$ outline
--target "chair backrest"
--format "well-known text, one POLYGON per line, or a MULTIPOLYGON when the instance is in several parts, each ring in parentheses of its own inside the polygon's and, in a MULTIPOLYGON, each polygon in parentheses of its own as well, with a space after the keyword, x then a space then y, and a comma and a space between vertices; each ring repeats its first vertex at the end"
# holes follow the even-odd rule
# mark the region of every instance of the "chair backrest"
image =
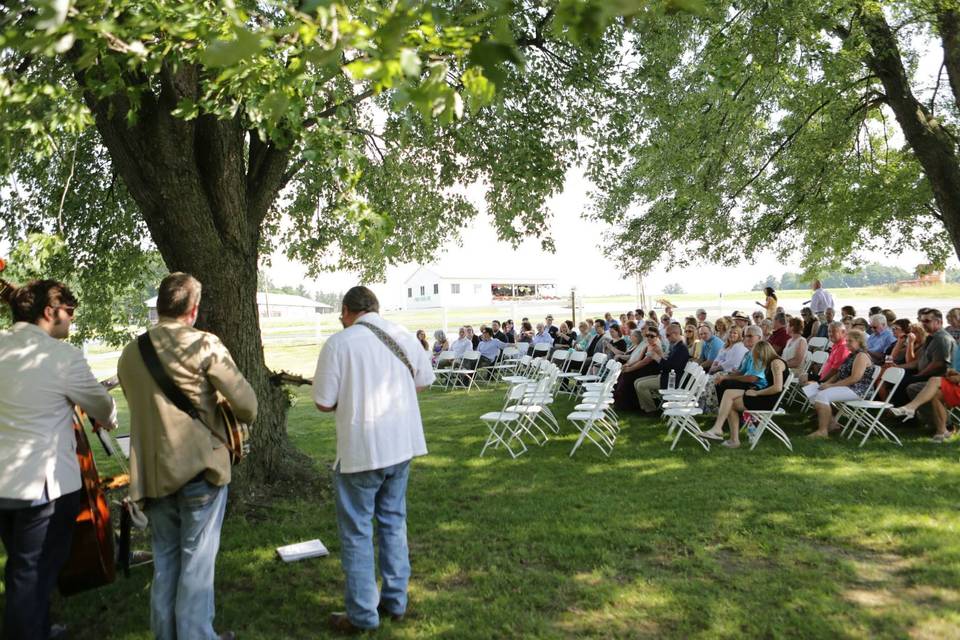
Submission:
POLYGON ((559 349, 552 354, 550 361, 559 366, 565 365, 570 356, 571 352, 568 350, 559 349))
POLYGON ((534 344, 532 353, 534 357, 547 354, 549 353, 551 346, 545 343, 534 344))
POLYGON ((785 377, 781 391, 778 396, 772 410, 774 413, 778 410, 790 387, 792 384, 794 377, 793 372, 788 369, 785 372, 785 377))
POLYGON ((879 391, 879 388, 885 383, 890 385, 886 398, 892 398, 905 377, 906 370, 898 367, 890 367, 885 370, 880 378, 880 383, 875 386, 877 387, 874 398, 879 391))
POLYGON ((808 342, 808 349, 811 351, 820 351, 825 349, 829 343, 829 339, 825 337, 811 337, 808 342))
POLYGON ((829 358, 829 353, 825 351, 818 351, 811 354, 808 365, 808 370, 814 365, 823 365, 829 358))
POLYGON ((585 351, 571 351, 563 369, 564 372, 576 369, 578 370, 582 368, 583 361, 585 362, 587 355, 585 351))
POLYGON ((520 358, 520 352, 516 347, 511 345, 506 347, 502 349, 501 354, 501 360, 512 360, 520 358))
POLYGON ((604 364, 605 369, 601 375, 604 383, 612 377, 618 376, 622 368, 622 363, 614 359, 610 359, 604 364))
POLYGON ((437 364, 447 361, 451 361, 456 359, 456 355, 454 351, 450 350, 446 350, 440 352, 437 357, 437 364))
POLYGON ((603 366, 609 357, 603 353, 595 353, 590 360, 590 364, 587 370, 587 375, 594 375, 598 374, 602 366, 603 366))
POLYGON ((679 380, 677 382, 677 386, 682 388, 691 379, 689 378, 698 371, 702 371, 702 367, 695 361, 691 359, 688 361, 683 370, 679 380))
POLYGON ((517 342, 516 346, 521 354, 522 355, 529 354, 532 343, 526 342, 517 342))
POLYGON ((465 369, 476 369, 479 363, 480 355, 480 351, 467 350, 461 358, 461 367, 465 369))

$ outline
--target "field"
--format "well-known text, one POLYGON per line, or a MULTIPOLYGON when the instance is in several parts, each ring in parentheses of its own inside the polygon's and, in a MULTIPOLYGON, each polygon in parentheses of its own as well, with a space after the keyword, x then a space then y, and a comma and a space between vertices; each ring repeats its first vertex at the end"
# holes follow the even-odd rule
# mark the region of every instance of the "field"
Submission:
MULTIPOLYGON (((793 453, 767 439, 754 451, 715 449, 707 453, 688 440, 671 453, 663 425, 651 418, 625 417, 621 436, 610 459, 591 445, 568 457, 576 434, 563 420, 564 433, 515 461, 498 452, 477 457, 486 432, 477 416, 502 404, 501 387, 471 393, 428 391, 421 400, 430 454, 415 461, 408 496, 412 564, 411 607, 417 616, 401 624, 385 622, 373 638, 536 638, 960 638, 960 473, 957 444, 932 445, 923 433, 902 428, 903 449, 876 440, 862 449, 847 441, 809 442, 799 436, 811 428, 805 416, 786 421, 796 449, 793 453)), ((323 622, 330 611, 342 609, 342 583, 334 511, 328 491, 322 487, 291 498, 231 510, 224 528, 217 577, 217 629, 237 631, 241 639, 327 638, 323 622), (285 565, 275 558, 275 546, 319 536, 331 548, 332 557, 285 565)), ((74 638, 149 639, 149 568, 140 568, 110 587, 56 602, 54 618, 70 625, 74 638)), ((312 409, 307 389, 300 389, 289 419, 290 436, 326 476, 335 447, 333 419, 312 409)), ((316 346, 270 348, 271 365, 312 372, 316 346)), ((570 404, 560 402, 556 413, 566 415, 570 404)))

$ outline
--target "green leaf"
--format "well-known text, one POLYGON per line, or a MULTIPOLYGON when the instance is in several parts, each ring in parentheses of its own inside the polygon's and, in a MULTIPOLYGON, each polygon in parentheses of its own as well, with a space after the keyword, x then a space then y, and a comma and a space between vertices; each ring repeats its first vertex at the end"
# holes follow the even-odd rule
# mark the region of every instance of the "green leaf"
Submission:
POLYGON ((244 28, 236 28, 234 39, 218 39, 208 45, 201 55, 201 60, 207 67, 229 67, 255 55, 261 51, 262 47, 260 36, 244 28))
POLYGON ((408 48, 403 48, 400 53, 400 65, 406 75, 412 77, 418 77, 421 72, 421 60, 415 51, 408 48))
POLYGON ((261 107, 267 116, 270 122, 274 124, 283 118, 289 105, 290 101, 288 97, 283 93, 278 91, 274 91, 267 95, 261 103, 261 107))

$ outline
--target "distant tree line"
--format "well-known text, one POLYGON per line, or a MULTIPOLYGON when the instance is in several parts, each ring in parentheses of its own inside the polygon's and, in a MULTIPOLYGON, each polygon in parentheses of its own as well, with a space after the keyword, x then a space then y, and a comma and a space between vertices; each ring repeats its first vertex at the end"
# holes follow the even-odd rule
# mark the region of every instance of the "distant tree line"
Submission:
MULTIPOLYGON (((915 274, 902 268, 884 265, 876 263, 871 263, 856 271, 850 272, 840 270, 828 272, 819 278, 825 288, 840 288, 874 286, 894 283, 898 281, 913 279, 915 274)), ((766 287, 772 287, 779 290, 800 289, 810 288, 810 280, 803 278, 800 273, 784 272, 780 279, 772 275, 754 285, 752 290, 757 291, 762 290, 766 287)), ((950 270, 947 275, 950 280, 950 272, 956 272, 960 270, 950 270)), ((960 280, 960 273, 953 274, 960 280)))

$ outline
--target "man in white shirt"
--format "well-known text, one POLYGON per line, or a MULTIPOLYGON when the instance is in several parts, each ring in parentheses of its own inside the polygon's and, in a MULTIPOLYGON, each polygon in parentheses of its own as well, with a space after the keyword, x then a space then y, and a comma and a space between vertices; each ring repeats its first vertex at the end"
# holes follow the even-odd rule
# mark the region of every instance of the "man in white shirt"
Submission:
POLYGON ((554 341, 553 337, 549 332, 547 327, 543 323, 538 323, 536 327, 537 328, 537 332, 532 341, 533 345, 542 344, 552 345, 554 341))
POLYGON ((835 308, 834 300, 832 296, 829 292, 822 288, 822 283, 818 280, 814 280, 812 284, 813 294, 812 299, 802 304, 809 306, 814 315, 824 314, 828 308, 835 308))
POLYGON ((467 335, 466 327, 460 327, 458 339, 451 344, 451 349, 457 358, 459 358, 463 356, 465 352, 473 349, 472 340, 467 335))
POLYGON ((347 633, 376 628, 384 615, 398 621, 406 614, 410 570, 406 533, 406 507, 405 496, 411 458, 427 454, 417 394, 434 381, 429 355, 410 332, 378 316, 379 305, 375 294, 365 287, 354 287, 343 297, 341 321, 345 329, 329 338, 320 353, 313 385, 314 402, 321 412, 336 412, 337 454, 333 467, 342 566, 346 575, 346 613, 332 613, 329 623, 334 630, 347 633), (379 564, 382 586, 378 595, 374 561, 373 518, 378 522, 379 564))
POLYGON ((49 598, 70 550, 74 525, 81 498, 81 475, 76 450, 73 408, 77 404, 101 426, 110 429, 117 427, 116 406, 104 387, 98 384, 81 352, 66 342, 77 301, 66 286, 53 280, 40 280, 15 289, 6 289, 0 297, 12 307, 14 326, 8 331, 0 332, 0 537, 6 550, 4 638, 46 638, 50 635, 49 598))

